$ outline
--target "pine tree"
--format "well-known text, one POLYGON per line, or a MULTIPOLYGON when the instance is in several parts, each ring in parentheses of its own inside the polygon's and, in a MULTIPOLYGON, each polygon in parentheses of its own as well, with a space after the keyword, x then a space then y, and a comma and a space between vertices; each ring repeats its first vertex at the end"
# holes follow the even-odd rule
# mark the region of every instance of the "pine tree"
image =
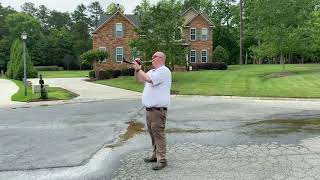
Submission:
MULTIPOLYGON (((11 49, 10 60, 8 63, 7 69, 7 74, 8 78, 13 79, 19 80, 23 80, 24 74, 24 67, 23 46, 21 41, 20 40, 16 40, 12 45, 11 49)), ((37 77, 37 71, 35 70, 31 61, 31 59, 27 50, 26 55, 26 62, 27 78, 30 78, 37 77)))

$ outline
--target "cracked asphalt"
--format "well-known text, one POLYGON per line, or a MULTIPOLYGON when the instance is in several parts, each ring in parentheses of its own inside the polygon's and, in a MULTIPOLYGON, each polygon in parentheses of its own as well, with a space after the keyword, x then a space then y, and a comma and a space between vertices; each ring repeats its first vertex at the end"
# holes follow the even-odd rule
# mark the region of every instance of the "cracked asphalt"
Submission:
POLYGON ((205 179, 241 179, 245 180, 252 179, 298 179, 320 179, 320 156, 319 151, 314 151, 303 145, 287 144, 279 144, 274 142, 265 144, 251 144, 239 145, 231 147, 216 146, 193 143, 175 144, 170 146, 168 153, 169 165, 161 171, 156 172, 150 170, 150 165, 143 162, 142 157, 149 152, 136 152, 124 157, 121 161, 121 166, 114 174, 113 179, 117 180, 134 179, 188 179, 192 180, 205 179))
POLYGON ((126 132, 127 122, 132 119, 144 123, 144 115, 139 99, 125 100, 114 100, 86 103, 79 103, 41 107, 37 107, 13 109, 0 109, 0 135, 5 138, 0 138, 0 178, 5 180, 16 179, 64 179, 68 180, 79 179, 97 180, 114 179, 242 179, 320 179, 320 125, 309 121, 316 122, 320 121, 320 100, 262 100, 247 98, 206 97, 196 96, 186 97, 173 97, 167 120, 168 160, 168 167, 158 172, 151 170, 151 164, 143 163, 143 158, 150 153, 150 140, 147 132, 142 132, 119 146, 108 148, 104 145, 120 143, 120 135, 126 132), (290 120, 290 123, 278 123, 281 119, 290 120))

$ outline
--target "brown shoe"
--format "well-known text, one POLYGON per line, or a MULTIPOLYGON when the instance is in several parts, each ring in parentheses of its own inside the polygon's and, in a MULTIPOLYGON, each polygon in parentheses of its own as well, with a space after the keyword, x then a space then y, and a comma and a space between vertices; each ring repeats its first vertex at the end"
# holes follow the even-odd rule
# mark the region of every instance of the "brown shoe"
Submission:
POLYGON ((167 166, 167 162, 159 162, 155 164, 152 166, 153 171, 154 170, 160 170, 167 166))
POLYGON ((144 162, 149 163, 153 162, 157 162, 157 158, 151 157, 150 158, 148 157, 146 158, 144 158, 144 162))

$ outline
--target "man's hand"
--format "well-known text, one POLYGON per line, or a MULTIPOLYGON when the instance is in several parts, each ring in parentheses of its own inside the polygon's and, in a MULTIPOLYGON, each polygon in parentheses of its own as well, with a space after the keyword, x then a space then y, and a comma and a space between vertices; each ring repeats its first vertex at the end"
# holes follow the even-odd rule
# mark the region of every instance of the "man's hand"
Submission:
POLYGON ((138 59, 137 57, 134 61, 134 64, 132 66, 136 71, 141 69, 141 65, 136 61, 140 61, 139 57, 138 59))

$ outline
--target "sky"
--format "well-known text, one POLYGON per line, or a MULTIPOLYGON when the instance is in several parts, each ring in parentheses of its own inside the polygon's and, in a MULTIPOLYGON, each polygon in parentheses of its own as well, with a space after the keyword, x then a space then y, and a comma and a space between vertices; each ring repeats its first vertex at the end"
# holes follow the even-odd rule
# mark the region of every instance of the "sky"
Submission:
MULTIPOLYGON (((82 3, 87 6, 88 5, 92 2, 97 1, 99 1, 101 6, 105 9, 103 10, 105 10, 108 4, 113 3, 111 2, 118 3, 124 5, 126 14, 133 14, 133 10, 136 6, 140 4, 141 0, 0 0, 1 5, 6 7, 9 6, 13 7, 13 8, 18 11, 22 11, 21 10, 20 6, 24 3, 26 2, 30 2, 34 3, 37 8, 40 5, 45 5, 48 9, 52 10, 56 10, 62 12, 73 12, 77 6, 81 4, 82 3)), ((149 0, 151 4, 154 4, 160 0, 149 0)))

